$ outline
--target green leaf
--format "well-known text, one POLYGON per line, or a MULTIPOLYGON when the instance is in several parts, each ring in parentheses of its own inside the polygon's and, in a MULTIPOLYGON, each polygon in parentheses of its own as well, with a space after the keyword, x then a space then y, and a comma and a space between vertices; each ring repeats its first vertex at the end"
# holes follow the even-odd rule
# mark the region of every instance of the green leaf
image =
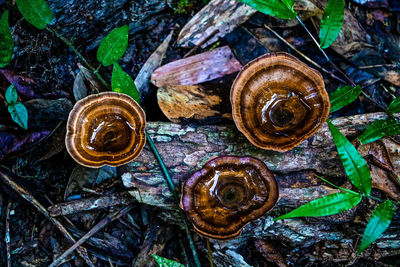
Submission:
POLYGON ((354 87, 352 86, 346 86, 340 87, 329 95, 331 106, 330 111, 331 113, 336 111, 346 106, 354 101, 359 96, 362 91, 362 87, 358 85, 354 87))
POLYGON ((284 3, 279 0, 239 0, 239 1, 244 3, 257 10, 258 11, 268 15, 274 16, 283 19, 291 19, 295 18, 297 14, 293 9, 293 5, 294 1, 292 0, 282 0, 285 2, 284 3))
POLYGON ((26 130, 27 130, 28 126, 28 112, 25 106, 21 103, 16 103, 8 106, 8 110, 11 115, 11 117, 15 123, 16 122, 19 125, 26 130))
POLYGON ((133 98, 139 105, 140 101, 140 98, 139 93, 131 77, 126 73, 123 70, 119 65, 118 63, 114 63, 111 81, 112 91, 126 94, 133 98))
POLYGON ((291 10, 293 10, 294 4, 294 0, 282 0, 282 1, 286 6, 287 7, 291 10))
POLYGON ((400 112, 400 96, 397 97, 392 101, 387 110, 388 113, 392 113, 391 114, 400 112))
POLYGON ((97 57, 98 61, 102 63, 105 67, 111 65, 121 58, 125 52, 128 45, 128 41, 129 27, 128 25, 124 25, 111 31, 102 41, 97 51, 97 57))
POLYGON ((321 22, 319 35, 320 41, 320 47, 324 49, 329 47, 337 38, 341 30, 343 22, 344 16, 344 0, 328 0, 321 22))
POLYGON ((367 164, 363 158, 356 149, 338 129, 328 120, 328 125, 335 143, 337 150, 345 171, 351 182, 354 186, 364 194, 369 195, 371 190, 371 178, 369 169, 367 164))
POLYGON ((14 85, 12 83, 7 89, 5 93, 5 98, 8 104, 13 104, 17 103, 18 97, 16 89, 14 85))
POLYGON ((14 40, 13 40, 9 26, 8 19, 8 15, 9 13, 7 9, 3 14, 0 20, 0 68, 2 68, 9 64, 10 60, 11 60, 14 48, 14 40))
POLYGON ((152 256, 158 265, 160 267, 184 267, 184 265, 175 261, 159 256, 153 254, 152 256))
POLYGON ((368 223, 363 235, 360 246, 358 249, 357 254, 361 253, 371 244, 382 235, 389 225, 393 217, 394 213, 394 205, 390 200, 386 200, 386 201, 378 205, 373 212, 368 223))
POLYGON ((378 120, 374 122, 370 125, 368 127, 358 139, 361 143, 361 144, 365 144, 373 142, 385 136, 391 136, 400 134, 400 125, 395 119, 389 118, 391 119, 379 120, 378 120))
POLYGON ((311 201, 290 212, 275 219, 275 221, 283 219, 298 217, 309 217, 326 216, 336 214, 341 212, 346 211, 356 206, 360 202, 362 198, 362 194, 356 194, 345 192, 339 192, 337 193, 331 194, 311 201))
POLYGON ((44 29, 53 19, 53 15, 47 3, 43 0, 16 0, 17 5, 20 12, 25 19, 34 26, 39 29, 44 29))

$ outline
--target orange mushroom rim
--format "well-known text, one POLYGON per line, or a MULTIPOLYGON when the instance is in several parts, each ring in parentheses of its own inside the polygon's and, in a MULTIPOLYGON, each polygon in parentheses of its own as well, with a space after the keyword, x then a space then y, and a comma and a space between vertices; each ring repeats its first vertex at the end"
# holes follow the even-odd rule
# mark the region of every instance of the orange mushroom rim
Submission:
POLYGON ((284 52, 266 54, 250 62, 240 71, 232 85, 230 96, 233 119, 237 127, 253 145, 262 148, 283 152, 292 149, 316 132, 326 120, 329 114, 330 105, 329 96, 325 89, 323 77, 317 70, 313 69, 293 56, 284 52))
POLYGON ((251 157, 222 156, 211 160, 204 165, 203 168, 193 173, 191 177, 185 181, 183 186, 180 206, 185 212, 192 223, 196 231, 203 235, 211 238, 223 240, 233 238, 239 235, 244 226, 254 220, 258 219, 268 211, 274 207, 279 197, 279 189, 276 180, 265 164, 261 161, 255 158, 251 157))
POLYGON ((75 161, 84 166, 94 168, 98 168, 105 165, 114 166, 119 166, 127 163, 137 158, 143 149, 146 141, 145 133, 146 121, 146 117, 142 108, 129 96, 125 94, 113 92, 104 92, 102 93, 90 95, 78 101, 73 108, 69 115, 67 123, 67 131, 65 141, 66 147, 68 152, 75 161))

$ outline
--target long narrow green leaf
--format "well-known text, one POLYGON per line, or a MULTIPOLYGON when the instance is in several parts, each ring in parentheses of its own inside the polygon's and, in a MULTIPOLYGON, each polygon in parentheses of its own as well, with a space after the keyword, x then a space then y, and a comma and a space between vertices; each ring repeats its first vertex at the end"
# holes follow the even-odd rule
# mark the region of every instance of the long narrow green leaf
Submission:
POLYGON ((0 20, 0 68, 2 68, 9 64, 10 60, 11 60, 14 48, 14 40, 13 40, 9 26, 8 19, 8 15, 9 13, 7 9, 3 14, 0 20))
POLYGON ((391 114, 400 112, 400 98, 399 96, 397 97, 392 101, 387 110, 388 113, 392 113, 391 114))
POLYGON ((339 34, 341 30, 343 22, 344 16, 344 0, 328 0, 321 22, 319 35, 320 41, 320 48, 327 48, 335 41, 339 34))
POLYGON ((390 200, 386 200, 386 201, 378 205, 373 212, 368 223, 363 235, 360 246, 358 249, 357 254, 361 253, 371 244, 377 239, 381 236, 388 227, 389 226, 394 214, 394 205, 390 200))
POLYGON ((362 87, 358 85, 354 87, 352 86, 346 86, 340 87, 329 95, 331 106, 330 111, 331 113, 336 111, 353 102, 359 96, 362 91, 362 87))
POLYGON ((289 9, 294 12, 293 7, 294 9, 294 0, 282 0, 283 4, 285 4, 285 6, 289 9))
POLYGON ((346 211, 356 206, 360 202, 362 198, 362 194, 356 194, 345 192, 341 192, 332 194, 313 200, 306 204, 284 215, 280 216, 274 220, 278 220, 297 217, 309 217, 326 216, 335 214, 346 211))
POLYGON ((153 254, 152 256, 158 265, 158 267, 184 267, 184 265, 175 261, 159 256, 153 254))
POLYGON ((8 110, 11 115, 11 117, 13 120, 15 122, 24 129, 27 130, 28 126, 28 112, 26 108, 23 104, 18 102, 18 103, 13 104, 8 106, 8 110))
POLYGON ((400 124, 394 119, 391 118, 383 120, 378 120, 374 122, 370 125, 368 127, 358 139, 361 143, 361 144, 365 144, 373 142, 385 136, 391 136, 400 134, 400 124))
POLYGON ((44 29, 53 19, 53 15, 47 3, 43 0, 16 0, 17 5, 20 12, 25 19, 34 26, 39 29, 44 29))
POLYGON ((363 158, 356 149, 338 129, 328 120, 328 125, 332 135, 334 141, 337 148, 338 153, 342 163, 345 171, 349 179, 354 186, 363 193, 369 196, 371 189, 371 178, 369 169, 367 164, 363 158))
POLYGON ((122 57, 125 52, 128 45, 128 41, 129 27, 128 25, 124 25, 111 31, 101 42, 99 47, 97 51, 97 57, 98 61, 102 63, 105 67, 111 65, 116 62, 122 57))
POLYGON ((290 0, 284 0, 285 4, 279 0, 238 0, 250 6, 260 12, 269 15, 277 17, 283 19, 291 19, 295 18, 297 14, 293 9, 293 4, 294 2, 290 0), (292 3, 291 8, 290 7, 290 3, 292 3))
POLYGON ((111 81, 112 91, 126 94, 133 98, 139 105, 140 103, 140 98, 139 93, 132 78, 126 73, 123 70, 119 65, 118 63, 114 63, 111 81))

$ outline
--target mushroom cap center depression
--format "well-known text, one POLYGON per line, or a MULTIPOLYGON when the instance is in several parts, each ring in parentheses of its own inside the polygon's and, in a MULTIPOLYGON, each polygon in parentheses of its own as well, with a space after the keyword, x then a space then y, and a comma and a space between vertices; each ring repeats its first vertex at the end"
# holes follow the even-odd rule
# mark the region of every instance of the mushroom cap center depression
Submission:
POLYGON ((270 90, 266 89, 266 91, 260 90, 259 95, 256 99, 258 99, 256 103, 256 112, 257 120, 261 128, 266 132, 273 135, 288 135, 288 132, 295 129, 300 126, 305 119, 309 116, 308 113, 312 111, 304 99, 294 91, 288 90, 270 90))
POLYGON ((225 166, 214 171, 209 172, 209 178, 204 182, 200 182, 196 191, 200 194, 195 202, 197 207, 203 207, 209 204, 211 209, 208 209, 204 213, 205 217, 214 216, 218 214, 218 216, 241 216, 235 212, 249 212, 253 208, 261 206, 265 202, 268 197, 268 190, 260 175, 261 175, 257 170, 249 166, 244 166, 241 168, 237 166, 233 167, 225 166), (226 211, 231 210, 227 213, 221 211, 224 210, 226 211))
POLYGON ((98 152, 114 153, 123 150, 131 144, 132 138, 135 138, 135 126, 130 124, 128 120, 124 118, 121 114, 108 114, 97 118, 95 118, 87 129, 87 139, 86 148, 93 151, 98 152))
POLYGON ((222 205, 228 208, 236 208, 243 205, 248 201, 249 195, 249 190, 245 183, 245 181, 239 177, 229 177, 229 176, 219 180, 214 192, 212 192, 219 200, 222 205))

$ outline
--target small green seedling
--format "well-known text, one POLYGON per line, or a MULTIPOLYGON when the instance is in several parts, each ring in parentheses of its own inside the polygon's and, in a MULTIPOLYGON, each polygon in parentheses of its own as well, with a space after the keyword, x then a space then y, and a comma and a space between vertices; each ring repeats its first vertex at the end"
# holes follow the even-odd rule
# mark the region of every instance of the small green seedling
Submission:
POLYGON ((10 85, 6 91, 5 95, 6 103, 9 112, 13 121, 26 130, 28 129, 28 112, 26 108, 22 103, 18 102, 18 95, 14 85, 12 85, 14 84, 10 85))

